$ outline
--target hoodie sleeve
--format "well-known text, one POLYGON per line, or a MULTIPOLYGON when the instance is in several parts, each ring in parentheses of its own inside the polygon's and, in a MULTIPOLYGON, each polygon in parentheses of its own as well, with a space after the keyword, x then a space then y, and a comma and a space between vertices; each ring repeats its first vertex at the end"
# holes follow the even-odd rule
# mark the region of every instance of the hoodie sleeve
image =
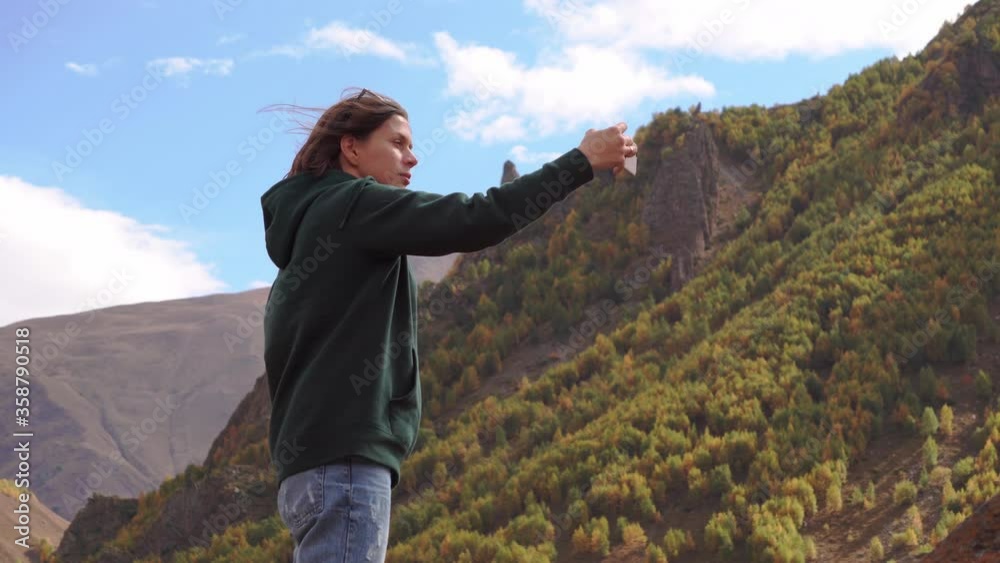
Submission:
POLYGON ((572 191, 593 179, 594 174, 588 159, 578 148, 574 148, 539 169, 500 186, 469 196, 463 193, 444 195, 400 188, 374 183, 363 186, 356 194, 344 219, 337 227, 339 238, 369 250, 391 254, 439 256, 457 252, 470 252, 496 245, 544 214, 551 206, 567 197, 572 191))

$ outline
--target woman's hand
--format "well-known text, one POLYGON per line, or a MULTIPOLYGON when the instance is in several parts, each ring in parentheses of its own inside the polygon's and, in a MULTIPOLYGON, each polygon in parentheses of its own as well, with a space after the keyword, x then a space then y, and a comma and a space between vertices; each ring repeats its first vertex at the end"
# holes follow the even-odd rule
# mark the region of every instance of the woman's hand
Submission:
POLYGON ((623 133, 627 128, 627 123, 621 122, 613 126, 602 130, 588 129, 578 148, 584 153, 594 171, 611 169, 616 176, 623 169, 625 158, 637 155, 637 146, 631 138, 623 133))

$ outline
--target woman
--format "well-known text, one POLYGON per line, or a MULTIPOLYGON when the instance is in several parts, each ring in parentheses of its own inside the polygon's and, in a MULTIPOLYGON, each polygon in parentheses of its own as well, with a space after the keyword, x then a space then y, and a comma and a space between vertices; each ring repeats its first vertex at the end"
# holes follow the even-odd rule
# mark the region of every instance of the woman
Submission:
POLYGON ((625 158, 636 154, 636 145, 624 134, 626 124, 586 132, 581 144, 534 172, 470 197, 461 193, 443 195, 407 189, 416 160, 407 112, 395 101, 366 89, 327 108, 311 131, 286 176, 261 196, 267 252, 279 271, 269 294, 264 317, 265 362, 272 408, 268 441, 279 484, 278 508, 295 541, 294 562, 384 561, 388 540, 391 491, 398 484, 400 464, 414 449, 421 416, 421 391, 418 367, 416 286, 407 262, 407 255, 435 256, 479 250, 502 242, 594 177, 595 170, 621 170, 625 158))

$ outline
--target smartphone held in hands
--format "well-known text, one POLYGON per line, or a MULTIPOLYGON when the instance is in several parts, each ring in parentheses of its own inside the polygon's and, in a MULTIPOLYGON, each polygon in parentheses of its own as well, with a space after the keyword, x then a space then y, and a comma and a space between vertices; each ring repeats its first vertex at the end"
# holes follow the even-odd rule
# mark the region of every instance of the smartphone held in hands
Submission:
POLYGON ((630 173, 635 176, 637 167, 637 156, 626 157, 624 164, 624 169, 630 173))

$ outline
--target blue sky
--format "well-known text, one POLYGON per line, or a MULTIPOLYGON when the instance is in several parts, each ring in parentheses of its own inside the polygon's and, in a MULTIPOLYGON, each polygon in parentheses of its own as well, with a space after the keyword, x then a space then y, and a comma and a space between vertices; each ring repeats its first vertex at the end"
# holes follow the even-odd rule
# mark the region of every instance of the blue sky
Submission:
POLYGON ((704 111, 734 105, 790 103, 823 92, 881 58, 916 52, 932 38, 945 20, 954 20, 965 3, 948 0, 858 1, 818 4, 772 0, 723 0, 714 2, 541 0, 492 3, 442 0, 336 3, 305 0, 285 3, 238 0, 197 1, 125 0, 90 3, 74 0, 5 2, 0 63, 7 87, 0 90, 6 133, 0 141, 0 255, 7 267, 0 323, 111 305, 244 290, 270 283, 276 271, 265 254, 259 196, 284 176, 304 136, 278 114, 257 111, 271 104, 333 105, 346 87, 367 87, 395 98, 406 107, 420 158, 410 189, 473 194, 498 184, 503 160, 512 159, 523 174, 577 145, 586 129, 626 121, 632 133, 656 112, 701 102, 704 111))

